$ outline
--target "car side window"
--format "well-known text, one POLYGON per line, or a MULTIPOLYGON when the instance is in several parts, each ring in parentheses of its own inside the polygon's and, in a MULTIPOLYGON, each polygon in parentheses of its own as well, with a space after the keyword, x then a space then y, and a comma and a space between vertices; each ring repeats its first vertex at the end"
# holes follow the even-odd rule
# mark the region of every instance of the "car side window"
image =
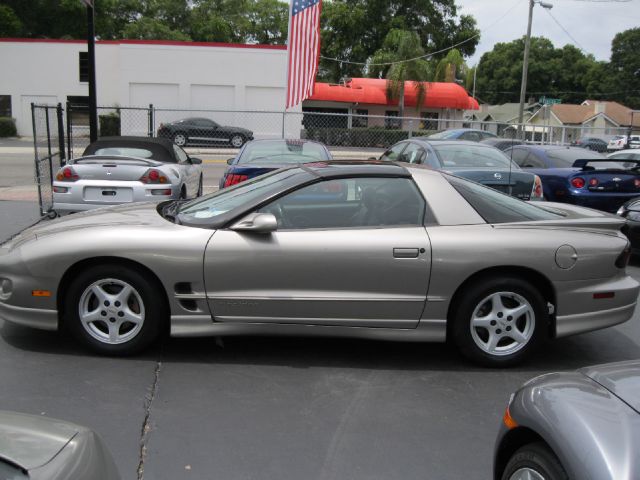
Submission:
POLYGON ((419 163, 423 163, 426 158, 426 154, 423 148, 418 145, 414 143, 409 143, 406 148, 398 158, 398 161, 415 164, 419 163))
POLYGON ((388 227, 414 225, 423 225, 426 205, 415 183, 409 178, 360 177, 356 178, 329 179, 303 187, 278 199, 263 207, 258 212, 271 213, 277 218, 279 229, 290 230, 313 229, 339 229, 359 227, 388 227))
POLYGON ((482 139, 481 135, 477 132, 465 132, 460 138, 463 140, 473 141, 478 142, 482 139))
POLYGON ((525 164, 529 156, 530 156, 528 151, 523 149, 516 148, 512 148, 512 149, 505 151, 505 154, 513 160, 518 166, 523 167, 525 164))
POLYGON ((404 142, 393 146, 388 150, 381 156, 380 160, 387 161, 397 161, 400 154, 408 144, 404 142))
POLYGON ((213 126, 213 122, 210 121, 205 119, 197 119, 199 120, 195 120, 191 123, 195 126, 200 127, 211 127, 213 126))
POLYGON ((179 163, 186 163, 188 160, 188 156, 184 150, 178 146, 174 144, 173 147, 175 155, 178 160, 179 163))

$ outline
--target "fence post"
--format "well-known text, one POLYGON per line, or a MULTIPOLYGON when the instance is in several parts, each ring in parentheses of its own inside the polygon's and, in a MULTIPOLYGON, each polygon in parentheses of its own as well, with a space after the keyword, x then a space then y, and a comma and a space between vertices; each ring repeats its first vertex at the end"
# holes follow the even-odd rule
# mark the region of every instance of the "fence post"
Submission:
POLYGON ((37 134, 35 116, 35 105, 32 101, 31 105, 32 119, 33 138, 34 144, 34 162, 37 188, 38 192, 38 197, 40 210, 40 214, 44 216, 43 208, 42 195, 40 181, 40 172, 38 151, 37 138, 37 134))
POLYGON ((58 103, 56 109, 58 129, 58 143, 59 153, 60 167, 66 164, 65 150, 64 135, 63 114, 62 113, 63 111, 61 103, 58 103))
POLYGON ((287 110, 283 111, 282 124, 282 139, 286 138, 285 137, 285 123, 286 115, 286 111, 287 110))
POLYGON ((153 104, 149 104, 148 117, 148 134, 149 138, 154 136, 155 129, 154 122, 155 124, 154 112, 154 108, 153 104))
POLYGON ((71 104, 68 102, 66 102, 66 110, 67 114, 66 118, 67 120, 66 124, 67 130, 67 158, 73 158, 72 143, 72 121, 71 116, 72 118, 71 104))
POLYGON ((51 186, 53 183, 52 153, 51 142, 51 135, 49 121, 50 123, 49 109, 46 105, 45 108, 46 127, 47 135, 48 158, 50 178, 51 186))

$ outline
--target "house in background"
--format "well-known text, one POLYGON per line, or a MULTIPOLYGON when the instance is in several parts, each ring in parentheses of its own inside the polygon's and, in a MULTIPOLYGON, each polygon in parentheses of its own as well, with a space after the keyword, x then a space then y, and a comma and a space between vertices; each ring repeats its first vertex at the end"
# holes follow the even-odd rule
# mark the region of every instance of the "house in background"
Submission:
MULTIPOLYGON (((471 110, 467 110, 464 115, 467 121, 464 126, 466 128, 472 128, 481 129, 495 134, 499 136, 508 136, 509 131, 515 134, 516 130, 515 126, 518 122, 519 112, 519 103, 507 103, 499 105, 494 105, 482 104, 477 111, 471 110)), ((523 122, 527 123, 529 120, 540 107, 540 103, 531 103, 525 106, 523 117, 523 122)))
POLYGON ((417 108, 416 90, 413 82, 406 82, 404 120, 399 119, 398 101, 390 101, 386 94, 386 80, 369 78, 352 78, 340 84, 316 82, 313 96, 303 102, 304 124, 307 128, 358 128, 375 127, 391 129, 416 130, 442 130, 448 128, 459 128, 462 124, 464 112, 468 110, 477 110, 479 106, 476 100, 469 96, 466 90, 456 83, 426 82, 426 97, 422 108, 417 108))
POLYGON ((571 143, 583 137, 592 136, 607 140, 615 135, 626 135, 630 128, 635 132, 640 130, 640 113, 632 115, 633 110, 619 103, 610 101, 586 100, 581 104, 557 104, 540 108, 528 121, 527 129, 527 138, 549 142, 571 143))

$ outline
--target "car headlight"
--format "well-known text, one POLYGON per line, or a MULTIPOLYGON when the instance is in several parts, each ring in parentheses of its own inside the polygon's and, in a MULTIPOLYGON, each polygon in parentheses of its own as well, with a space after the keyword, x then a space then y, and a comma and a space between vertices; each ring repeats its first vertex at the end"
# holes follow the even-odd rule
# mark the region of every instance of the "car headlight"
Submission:
POLYGON ((10 279, 4 278, 0 278, 0 299, 5 300, 9 298, 12 292, 13 286, 12 282, 10 279))
POLYGON ((626 218, 633 221, 640 222, 640 211, 628 211, 626 215, 626 218))

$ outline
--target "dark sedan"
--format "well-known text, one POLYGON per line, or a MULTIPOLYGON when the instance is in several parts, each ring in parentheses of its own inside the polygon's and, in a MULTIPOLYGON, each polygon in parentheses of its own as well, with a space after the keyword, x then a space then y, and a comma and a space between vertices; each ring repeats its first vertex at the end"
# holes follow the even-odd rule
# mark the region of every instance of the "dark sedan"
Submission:
POLYGON ((459 129, 449 129, 429 135, 428 138, 434 140, 463 140, 477 142, 490 138, 496 138, 495 134, 481 130, 466 128, 459 129))
POLYGON ((608 143, 600 138, 594 137, 586 137, 578 140, 571 145, 578 147, 586 149, 603 153, 608 151, 608 143))
POLYGON ((381 156, 379 160, 390 161, 396 161, 426 165, 436 169, 444 170, 469 179, 524 200, 542 199, 542 186, 540 178, 536 175, 522 170, 502 152, 496 148, 475 142, 454 140, 441 140, 433 141, 431 137, 416 137, 409 140, 402 141, 394 145, 381 156))
POLYGON ((219 188, 225 188, 280 168, 296 164, 331 160, 332 156, 325 145, 316 141, 304 140, 272 139, 268 140, 255 140, 246 144, 238 153, 236 157, 230 158, 227 162, 229 166, 221 178, 219 188))
POLYGON ((494 469, 494 480, 636 480, 640 478, 640 361, 634 360, 584 368, 574 372, 553 373, 540 376, 527 382, 511 396, 495 446, 494 469))
POLYGON ((222 126, 210 119, 206 118, 189 118, 167 123, 161 124, 157 136, 171 139, 176 145, 180 146, 210 144, 225 144, 238 148, 248 141, 253 139, 253 132, 243 128, 227 126, 222 126))
POLYGON ((544 196, 548 201, 569 203, 615 213, 622 204, 640 194, 640 178, 637 168, 638 162, 627 160, 623 162, 613 161, 598 153, 575 147, 567 147, 548 145, 521 145, 506 151, 520 167, 527 171, 539 175, 543 182, 544 196))

